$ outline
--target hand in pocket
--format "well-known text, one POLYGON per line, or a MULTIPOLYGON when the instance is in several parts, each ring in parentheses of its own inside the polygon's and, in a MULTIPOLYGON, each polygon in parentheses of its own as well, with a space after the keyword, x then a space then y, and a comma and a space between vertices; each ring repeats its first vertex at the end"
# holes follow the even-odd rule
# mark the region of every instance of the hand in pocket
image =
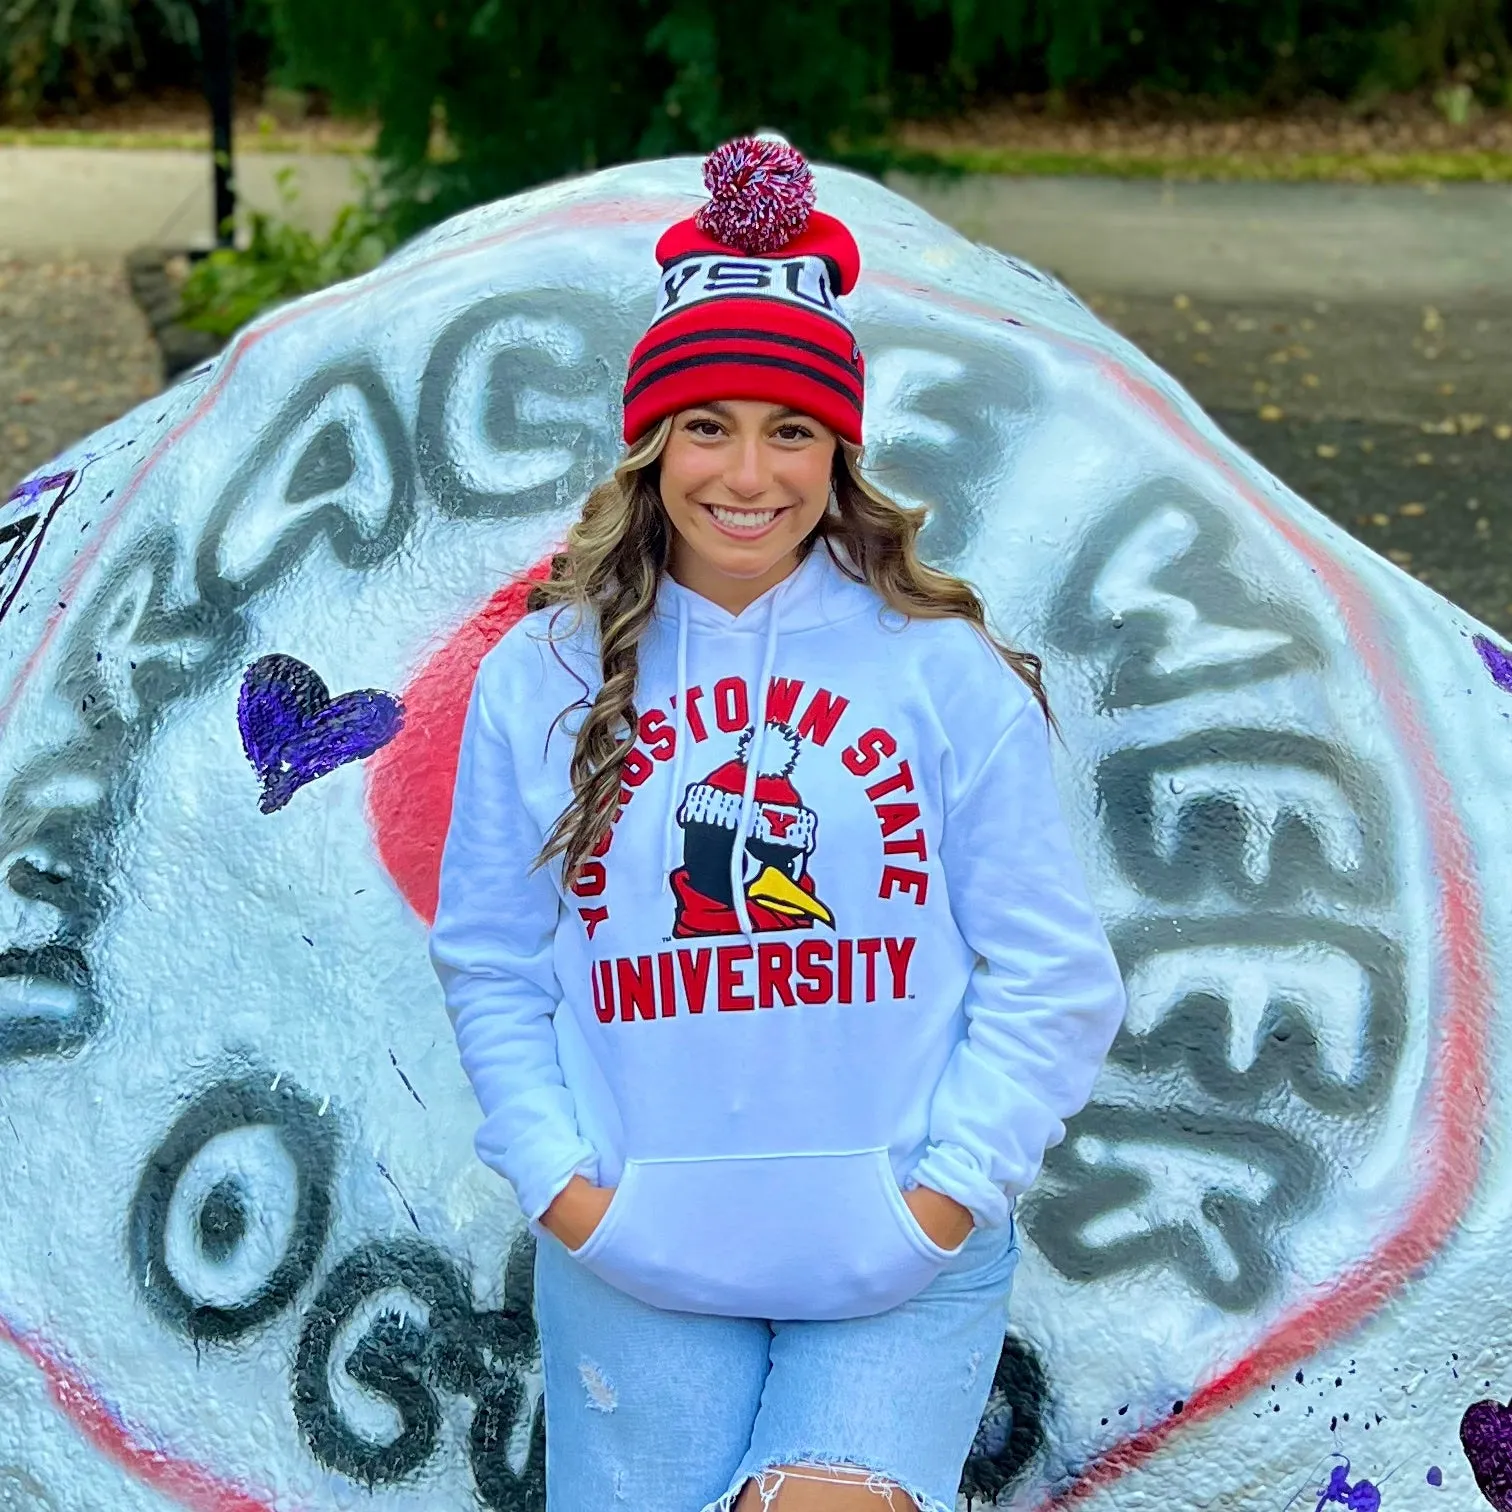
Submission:
POLYGON ((974 1218, 970 1210, 942 1193, 921 1185, 903 1193, 904 1201, 925 1234, 937 1245, 944 1249, 953 1250, 965 1241, 974 1228, 974 1218))
POLYGON ((541 1216, 541 1224, 570 1250, 579 1250, 586 1244, 601 1221, 615 1193, 615 1187, 597 1187, 580 1174, 574 1174, 568 1184, 556 1197, 541 1216))

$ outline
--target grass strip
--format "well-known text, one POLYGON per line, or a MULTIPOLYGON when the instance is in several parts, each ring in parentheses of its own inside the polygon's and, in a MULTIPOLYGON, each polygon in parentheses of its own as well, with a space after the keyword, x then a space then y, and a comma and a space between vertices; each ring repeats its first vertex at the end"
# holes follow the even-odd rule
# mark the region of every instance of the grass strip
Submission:
MULTIPOLYGON (((985 147, 913 148, 880 143, 831 150, 823 158, 878 176, 892 171, 944 176, 1102 177, 1140 180, 1345 183, 1512 182, 1512 152, 1481 150, 1395 152, 1238 153, 1206 155, 1169 155, 1107 151, 1078 152, 985 147)), ((0 147, 58 147, 209 152, 210 132, 116 132, 0 127, 0 147)), ((361 156, 371 155, 371 144, 357 140, 312 140, 293 133, 244 131, 235 138, 237 152, 361 156)))
POLYGON ((1512 152, 1469 150, 1450 152, 1361 153, 1331 152, 1187 156, 1101 152, 1065 152, 987 148, 954 148, 929 151, 912 149, 887 166, 902 171, 931 171, 930 159, 950 175, 1075 176, 1184 181, 1305 182, 1338 183, 1512 182, 1512 152))
MULTIPOLYGON (((163 150, 209 152, 211 145, 210 131, 159 131, 121 132, 26 128, 0 128, 0 147, 64 147, 121 150, 163 150)), ((234 139, 235 152, 365 156, 371 154, 371 143, 337 139, 312 140, 298 135, 275 132, 242 131, 234 139)))

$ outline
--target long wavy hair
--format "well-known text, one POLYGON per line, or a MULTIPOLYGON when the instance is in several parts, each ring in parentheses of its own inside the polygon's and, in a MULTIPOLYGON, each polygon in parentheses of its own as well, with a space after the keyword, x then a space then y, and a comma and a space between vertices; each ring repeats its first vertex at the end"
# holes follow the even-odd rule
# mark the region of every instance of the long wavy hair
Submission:
MULTIPOLYGON (((576 708, 589 711, 577 732, 569 770, 573 799, 557 818, 530 870, 561 854, 568 882, 607 839, 619 798, 624 763, 638 736, 638 713, 635 706, 639 641, 651 619, 659 582, 668 562, 673 532, 659 495, 659 461, 676 417, 668 415, 620 458, 611 477, 590 493, 561 550, 552 557, 549 578, 533 582, 527 596, 528 611, 557 605, 548 634, 555 641, 560 612, 576 611, 564 636, 572 635, 586 622, 596 624, 602 681, 591 701, 585 694, 561 712, 551 726, 576 708)), ((923 563, 915 547, 928 510, 901 505, 876 488, 861 472, 860 448, 838 437, 832 479, 835 503, 798 549, 801 561, 825 538, 844 549, 856 571, 839 562, 842 571, 871 587, 893 610, 914 618, 960 618, 971 622, 1029 687, 1053 729, 1060 733, 1043 687, 1040 657, 1005 645, 989 630, 982 598, 968 582, 923 563)))

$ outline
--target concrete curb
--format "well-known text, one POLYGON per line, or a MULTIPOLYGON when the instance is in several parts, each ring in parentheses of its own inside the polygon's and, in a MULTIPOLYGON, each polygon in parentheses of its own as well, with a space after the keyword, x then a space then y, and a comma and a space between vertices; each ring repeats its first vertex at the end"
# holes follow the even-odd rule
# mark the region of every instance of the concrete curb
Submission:
POLYGON ((147 246, 135 249, 125 259, 126 276, 132 297, 144 314, 161 356, 164 382, 171 384, 181 375, 214 357, 226 343, 220 338, 182 324, 179 319, 180 303, 177 290, 167 271, 167 265, 175 256, 184 255, 185 249, 147 246))

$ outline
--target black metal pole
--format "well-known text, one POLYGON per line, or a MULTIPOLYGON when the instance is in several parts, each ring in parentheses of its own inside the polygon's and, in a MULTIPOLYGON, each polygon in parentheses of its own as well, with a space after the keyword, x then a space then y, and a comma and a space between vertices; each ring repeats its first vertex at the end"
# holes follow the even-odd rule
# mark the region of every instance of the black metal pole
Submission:
POLYGON ((236 204, 232 154, 232 131, 235 76, 235 39, 233 19, 233 0, 203 0, 201 29, 206 92, 211 111, 214 184, 214 226, 216 245, 227 248, 233 244, 233 227, 236 204))

